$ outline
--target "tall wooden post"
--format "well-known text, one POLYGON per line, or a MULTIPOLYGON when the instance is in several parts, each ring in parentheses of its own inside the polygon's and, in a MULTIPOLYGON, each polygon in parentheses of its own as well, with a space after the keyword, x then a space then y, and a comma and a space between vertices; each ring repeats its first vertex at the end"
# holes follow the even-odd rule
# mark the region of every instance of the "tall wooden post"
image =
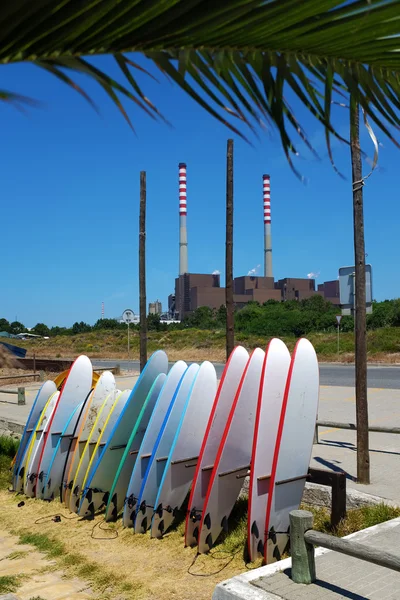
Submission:
POLYGON ((369 436, 368 427, 367 378, 366 308, 365 244, 364 237, 363 198, 362 161, 359 134, 359 104, 351 97, 350 112, 350 140, 352 171, 353 195, 353 211, 355 266, 355 368, 356 403, 357 446, 357 482, 365 484, 370 484, 369 436))
POLYGON ((139 227, 139 288, 140 310, 140 371, 142 371, 147 361, 147 329, 146 306, 146 275, 145 252, 146 230, 146 171, 140 171, 140 204, 139 227))
POLYGON ((225 291, 226 315, 226 359, 228 360, 231 353, 234 347, 234 314, 233 291, 233 140, 228 138, 227 145, 227 160, 226 183, 226 257, 225 274, 226 278, 225 291))

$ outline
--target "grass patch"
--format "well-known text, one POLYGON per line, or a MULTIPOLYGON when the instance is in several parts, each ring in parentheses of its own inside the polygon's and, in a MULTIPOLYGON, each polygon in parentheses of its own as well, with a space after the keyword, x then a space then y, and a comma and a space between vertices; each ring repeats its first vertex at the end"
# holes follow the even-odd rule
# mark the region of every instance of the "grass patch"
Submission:
POLYGON ((10 560, 15 560, 20 559, 26 557, 29 553, 26 551, 15 551, 11 553, 5 558, 8 558, 10 560))
POLYGON ((347 511, 347 516, 339 524, 336 528, 332 529, 330 522, 330 510, 324 507, 317 508, 306 505, 301 507, 312 512, 314 516, 314 524, 313 528, 318 531, 325 533, 334 534, 335 536, 342 537, 369 527, 385 522, 394 518, 400 517, 400 508, 390 506, 383 503, 376 505, 362 507, 358 509, 354 509, 347 511))
POLYGON ((0 592, 1 594, 12 593, 16 591, 21 584, 20 576, 0 576, 0 592))
POLYGON ((3 455, 12 458, 14 457, 18 449, 19 445, 19 440, 11 437, 5 436, 0 436, 0 455, 3 455))
POLYGON ((31 533, 24 533, 20 535, 20 544, 29 544, 35 546, 39 551, 44 553, 50 558, 56 558, 64 554, 65 550, 64 546, 61 542, 51 538, 45 534, 31 533))

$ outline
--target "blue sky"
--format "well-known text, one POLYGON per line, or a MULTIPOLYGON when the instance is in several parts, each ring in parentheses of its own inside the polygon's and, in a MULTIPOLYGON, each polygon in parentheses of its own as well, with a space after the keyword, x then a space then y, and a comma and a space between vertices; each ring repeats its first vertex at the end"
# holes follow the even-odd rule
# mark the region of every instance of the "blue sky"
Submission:
MULTIPOLYGON (((1 279, 0 316, 32 326, 37 322, 70 326, 76 319, 93 323, 100 317, 102 300, 107 318, 117 316, 128 307, 138 312, 138 219, 140 170, 147 170, 147 301, 161 299, 165 308, 178 268, 178 162, 188 163, 188 225, 189 271, 209 273, 218 269, 224 278, 225 192, 226 138, 235 138, 235 232, 234 265, 235 277, 263 264, 262 173, 270 173, 274 278, 306 277, 308 272, 319 272, 317 283, 336 278, 340 266, 353 264, 352 208, 349 149, 335 143, 335 158, 348 180, 344 181, 335 174, 326 155, 323 132, 295 101, 294 106, 321 156, 320 162, 305 155, 295 163, 308 180, 302 185, 287 165, 277 134, 262 137, 251 146, 228 131, 176 87, 161 78, 157 84, 144 75, 137 76, 147 94, 174 126, 154 122, 137 108, 125 103, 136 130, 134 134, 103 91, 90 81, 79 80, 101 109, 100 118, 81 96, 50 75, 31 65, 2 66, 1 88, 29 95, 43 102, 42 108, 28 108, 24 115, 1 103, 0 108, 2 143, 1 279)), ((380 151, 380 166, 365 186, 365 223, 367 260, 372 263, 374 296, 378 300, 400 296, 398 226, 400 219, 398 185, 399 151, 387 141, 380 151)), ((115 76, 118 72, 109 58, 97 59, 97 64, 115 76)), ((337 117, 342 134, 347 132, 347 112, 342 108, 337 117)), ((374 153, 364 134, 365 148, 374 153)))

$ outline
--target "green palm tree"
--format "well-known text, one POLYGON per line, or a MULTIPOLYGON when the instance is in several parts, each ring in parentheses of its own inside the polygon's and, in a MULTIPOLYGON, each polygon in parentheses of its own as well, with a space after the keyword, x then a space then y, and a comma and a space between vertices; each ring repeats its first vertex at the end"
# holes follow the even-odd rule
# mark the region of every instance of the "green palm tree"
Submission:
MULTIPOLYGON (((4 0, 0 7, 0 63, 31 62, 53 74, 92 102, 86 91, 73 80, 76 74, 85 74, 96 81, 108 94, 129 122, 128 115, 120 98, 125 97, 154 118, 164 118, 138 84, 137 75, 145 70, 127 54, 135 51, 150 59, 163 75, 172 80, 210 113, 238 134, 244 136, 246 131, 274 126, 278 129, 284 151, 292 165, 292 156, 297 154, 295 136, 308 143, 307 136, 284 95, 289 89, 324 126, 329 153, 331 135, 341 138, 331 119, 332 98, 336 93, 351 94, 376 126, 394 140, 389 127, 399 127, 400 85, 399 20, 400 0, 352 0, 344 4, 342 0, 221 0, 215 2, 200 0, 34 0, 4 0), (96 67, 88 57, 112 53, 126 81, 125 86, 96 67)), ((0 94, 2 100, 18 103, 30 102, 26 97, 3 90, 0 94)))
MULTIPOLYGON (((95 80, 107 93, 127 120, 133 126, 122 102, 123 96, 155 119, 165 119, 138 84, 137 75, 146 70, 129 56, 130 52, 140 53, 212 115, 242 137, 274 126, 278 130, 284 152, 294 171, 300 176, 291 159, 298 154, 296 144, 300 140, 312 149, 306 133, 285 96, 289 90, 324 127, 328 152, 333 164, 330 142, 331 135, 343 140, 331 118, 332 103, 335 99, 352 106, 352 156, 353 180, 361 171, 356 107, 360 107, 371 122, 397 144, 392 131, 400 126, 399 108, 400 104, 400 0, 281 0, 80 0, 3 0, 0 6, 0 63, 30 62, 48 71, 73 88, 93 104, 92 98, 73 79, 78 74, 84 74, 95 80), (88 56, 112 54, 126 81, 124 85, 96 67, 88 56)), ((357 306, 365 306, 365 288, 361 280, 365 271, 363 246, 362 197, 357 189, 354 196, 357 306)), ((365 447, 368 442, 368 422, 364 419, 362 436, 358 430, 358 440, 364 440, 364 468, 358 460, 358 472, 360 481, 369 482, 369 468, 365 447)), ((17 104, 32 103, 30 98, 0 89, 0 99, 17 104)), ((358 343, 365 333, 365 309, 357 313, 358 343)), ((365 347, 357 364, 357 372, 361 373, 366 365, 365 347)), ((363 404, 366 408, 366 386, 364 381, 363 404)))

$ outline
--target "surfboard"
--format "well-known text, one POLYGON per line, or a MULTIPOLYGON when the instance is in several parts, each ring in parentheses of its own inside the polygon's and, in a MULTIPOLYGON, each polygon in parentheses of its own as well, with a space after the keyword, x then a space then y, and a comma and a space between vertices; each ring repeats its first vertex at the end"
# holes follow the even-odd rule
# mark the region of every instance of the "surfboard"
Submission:
POLYGON ((105 520, 116 520, 118 514, 123 508, 131 474, 137 458, 140 446, 150 419, 158 397, 167 375, 161 372, 156 378, 148 394, 131 434, 117 470, 110 492, 106 507, 105 520))
POLYGON ((252 353, 244 370, 231 407, 213 466, 199 526, 199 541, 198 548, 201 553, 208 552, 217 540, 222 531, 228 531, 228 519, 241 490, 243 482, 249 471, 258 394, 265 352, 257 347, 252 353))
POLYGON ((161 373, 166 373, 168 369, 168 359, 166 353, 162 351, 156 351, 149 359, 134 387, 97 461, 93 466, 90 476, 87 480, 78 512, 81 516, 91 516, 103 506, 108 500, 106 494, 110 491, 115 474, 132 431, 148 393, 156 377, 161 373))
POLYGON ((72 438, 71 447, 67 460, 65 463, 62 478, 61 496, 60 500, 68 506, 74 477, 83 451, 89 436, 103 403, 109 394, 114 390, 116 385, 114 375, 109 371, 104 371, 99 378, 87 402, 78 427, 76 437, 72 438))
POLYGON ((82 402, 87 396, 91 390, 93 373, 90 359, 86 355, 81 355, 75 360, 63 385, 54 410, 49 420, 49 425, 47 430, 44 435, 43 445, 37 469, 38 484, 35 492, 37 497, 41 497, 41 493, 43 488, 42 483, 47 475, 50 462, 55 448, 62 430, 68 417, 76 406, 82 402))
POLYGON ((26 473, 24 484, 24 493, 28 496, 33 497, 35 493, 37 477, 37 468, 38 466, 46 431, 48 430, 50 420, 58 400, 60 392, 56 391, 50 398, 43 412, 37 427, 28 452, 25 471, 26 473))
POLYGON ((57 389, 55 383, 52 381, 46 381, 40 388, 33 403, 22 434, 20 443, 15 457, 13 471, 13 489, 16 491, 21 491, 21 486, 23 484, 24 470, 20 474, 19 471, 21 470, 23 457, 31 439, 42 412, 50 396, 55 393, 57 389), (17 484, 17 478, 18 480, 18 487, 17 484))
POLYGON ((73 409, 72 413, 68 418, 64 428, 61 433, 49 464, 48 473, 43 483, 43 487, 41 493, 41 498, 48 500, 53 500, 55 495, 59 494, 61 485, 63 467, 71 446, 71 439, 74 437, 78 423, 88 398, 86 400, 73 409))
POLYGON ((72 512, 77 512, 79 506, 81 491, 83 490, 87 475, 90 471, 91 464, 96 461, 103 446, 100 438, 103 437, 106 441, 121 411, 125 401, 129 396, 131 389, 124 392, 115 388, 107 397, 104 401, 97 417, 94 423, 82 452, 71 488, 71 492, 68 506, 72 512))
POLYGON ((199 453, 217 389, 217 378, 214 366, 210 362, 206 361, 201 364, 195 377, 182 410, 181 416, 165 466, 155 503, 155 509, 152 521, 151 532, 151 537, 161 537, 166 530, 170 527, 178 511, 181 507, 188 493, 192 481, 194 468, 197 463, 199 453))
POLYGON ((148 464, 156 441, 168 410, 182 376, 187 368, 187 364, 183 361, 178 361, 171 367, 158 398, 151 417, 138 453, 138 457, 133 468, 126 494, 126 500, 123 515, 123 526, 132 528, 136 511, 136 504, 147 469, 148 464))
POLYGON ((194 475, 188 506, 185 530, 185 545, 198 545, 198 527, 201 517, 204 500, 206 495, 211 474, 210 468, 214 463, 222 435, 236 391, 249 358, 248 352, 242 346, 237 346, 232 352, 224 368, 214 401, 201 447, 194 475))
MULTIPOLYGON (((272 339, 267 346, 260 382, 257 404, 257 408, 252 447, 251 467, 248 496, 248 549, 251 562, 255 559, 260 552, 263 556, 266 509, 270 481, 266 476, 271 473, 273 457, 282 405, 289 368, 291 360, 289 351, 284 342, 278 339, 272 339)), ((292 450, 296 446, 292 444, 292 450)))
POLYGON ((192 387, 193 382, 199 370, 199 365, 195 364, 191 364, 186 370, 182 376, 162 424, 151 455, 138 497, 136 508, 136 514, 134 527, 136 533, 145 533, 150 526, 158 490, 164 470, 167 458, 173 442, 176 430, 180 422, 182 411, 192 387))
POLYGON ((299 508, 302 497, 311 457, 319 396, 319 376, 318 361, 312 344, 307 339, 300 339, 295 347, 290 366, 284 395, 272 465, 270 483, 270 492, 267 500, 264 552, 264 559, 267 564, 279 560, 288 546, 289 520, 289 512, 299 508))

